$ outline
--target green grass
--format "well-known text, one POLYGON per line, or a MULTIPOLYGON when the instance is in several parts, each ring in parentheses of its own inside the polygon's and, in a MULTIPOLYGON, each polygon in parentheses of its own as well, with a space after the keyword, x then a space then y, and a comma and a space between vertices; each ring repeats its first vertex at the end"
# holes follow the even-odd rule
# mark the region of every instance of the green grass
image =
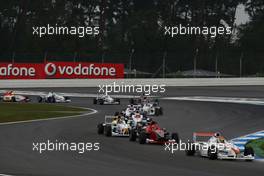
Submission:
POLYGON ((249 146, 253 148, 256 155, 260 157, 264 158, 264 138, 260 138, 260 139, 253 140, 248 143, 247 146, 249 146))
POLYGON ((81 108, 65 106, 66 105, 48 104, 42 104, 22 103, 0 103, 0 123, 6 122, 23 121, 27 120, 44 119, 50 118, 67 116, 78 115, 88 111, 88 110, 81 108))

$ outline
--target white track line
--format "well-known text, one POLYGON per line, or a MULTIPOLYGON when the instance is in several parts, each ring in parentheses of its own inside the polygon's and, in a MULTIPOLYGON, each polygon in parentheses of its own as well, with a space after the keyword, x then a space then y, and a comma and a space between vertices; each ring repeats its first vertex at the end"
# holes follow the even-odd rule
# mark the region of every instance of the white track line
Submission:
MULTIPOLYGON (((66 119, 71 118, 80 117, 93 114, 97 113, 98 111, 94 109, 89 108, 79 107, 80 108, 86 109, 87 110, 91 110, 92 112, 82 114, 78 115, 71 116, 59 117, 55 118, 43 119, 31 120, 25 121, 9 122, 4 123, 0 123, 0 126, 7 125, 17 124, 26 123, 39 122, 44 121, 55 120, 66 119)), ((0 176, 14 176, 16 175, 0 174, 0 176)))
POLYGON ((26 123, 39 122, 44 121, 57 120, 64 119, 73 118, 80 117, 93 114, 97 113, 98 111, 94 109, 88 108, 80 107, 78 108, 82 108, 87 110, 91 110, 92 112, 82 114, 78 115, 68 116, 60 117, 52 118, 42 119, 30 120, 20 121, 12 122, 8 122, 0 123, 0 126, 7 125, 17 124, 26 123))
POLYGON ((192 96, 188 97, 165 97, 161 99, 171 100, 186 101, 195 101, 208 102, 212 102, 229 103, 248 104, 257 105, 264 105, 264 99, 262 98, 243 98, 225 97, 216 97, 198 96, 192 96))

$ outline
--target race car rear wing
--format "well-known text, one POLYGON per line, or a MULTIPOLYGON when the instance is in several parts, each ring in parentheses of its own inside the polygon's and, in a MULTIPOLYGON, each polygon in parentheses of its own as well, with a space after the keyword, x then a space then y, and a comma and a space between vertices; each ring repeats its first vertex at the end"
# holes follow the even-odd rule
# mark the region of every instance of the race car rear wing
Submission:
POLYGON ((196 142, 206 142, 213 136, 214 136, 215 133, 213 132, 194 132, 193 135, 193 141, 196 142))

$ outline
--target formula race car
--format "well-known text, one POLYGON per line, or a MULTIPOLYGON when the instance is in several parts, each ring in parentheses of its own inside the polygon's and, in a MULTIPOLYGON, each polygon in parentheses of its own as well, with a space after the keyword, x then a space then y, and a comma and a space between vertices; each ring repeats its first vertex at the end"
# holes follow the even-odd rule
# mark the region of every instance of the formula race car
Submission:
POLYGON ((147 115, 153 115, 158 116, 163 114, 163 110, 162 107, 159 106, 157 102, 152 102, 154 103, 148 103, 144 104, 142 108, 144 114, 145 113, 147 115))
POLYGON ((177 133, 172 133, 171 135, 164 129, 160 128, 156 122, 155 121, 151 121, 148 125, 140 127, 141 128, 133 129, 131 130, 129 140, 132 141, 136 141, 137 137, 140 144, 150 143, 148 144, 156 144, 175 143, 179 143, 179 137, 177 133))
POLYGON ((153 115, 158 116, 163 114, 163 110, 162 107, 159 106, 159 101, 156 99, 152 99, 145 96, 140 96, 142 97, 138 98, 133 99, 133 98, 129 100, 130 104, 136 106, 141 106, 140 110, 141 110, 143 114, 148 115, 153 115))
POLYGON ((120 99, 118 98, 113 98, 108 95, 104 94, 100 94, 102 95, 99 95, 95 98, 93 100, 93 104, 108 105, 119 105, 120 103, 120 99))
POLYGON ((98 124, 97 129, 98 134, 106 134, 104 135, 108 137, 113 136, 118 136, 129 137, 130 127, 128 120, 128 119, 125 118, 120 116, 105 116, 105 122, 103 123, 98 124))
POLYGON ((71 99, 68 97, 57 94, 53 92, 49 92, 47 95, 41 96, 38 97, 38 101, 39 103, 43 102, 50 103, 67 103, 71 102, 71 99))
POLYGON ((245 147, 245 149, 242 153, 238 147, 227 141, 224 137, 219 134, 221 133, 201 132, 197 132, 193 134, 193 142, 190 142, 187 148, 186 153, 187 156, 193 156, 196 154, 203 157, 207 157, 212 160, 219 159, 244 160, 249 161, 255 160, 254 159, 254 152, 252 148, 250 147, 245 147))
POLYGON ((134 114, 139 113, 142 115, 146 115, 147 114, 143 114, 142 106, 140 105, 128 105, 127 108, 122 111, 122 112, 124 115, 125 116, 131 118, 134 114))
POLYGON ((145 104, 153 100, 150 99, 152 98, 150 98, 144 94, 143 94, 138 97, 134 98, 130 98, 129 100, 129 104, 137 105, 138 104, 145 104))
POLYGON ((157 99, 153 100, 153 99, 143 94, 144 95, 139 96, 141 97, 134 98, 130 98, 129 100, 129 104, 138 105, 139 104, 143 104, 141 105, 151 102, 158 102, 158 100, 157 99))
POLYGON ((28 102, 30 101, 29 97, 21 95, 18 95, 13 92, 13 91, 9 91, 5 93, 4 94, 1 98, 4 102, 28 102))

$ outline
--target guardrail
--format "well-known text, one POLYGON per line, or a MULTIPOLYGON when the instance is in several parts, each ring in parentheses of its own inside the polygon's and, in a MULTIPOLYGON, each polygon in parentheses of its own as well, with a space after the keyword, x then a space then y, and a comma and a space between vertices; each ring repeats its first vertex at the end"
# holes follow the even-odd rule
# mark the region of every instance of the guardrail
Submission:
POLYGON ((0 88, 39 88, 44 87, 42 88, 49 87, 98 87, 98 85, 107 85, 115 83, 121 85, 152 85, 154 84, 159 85, 163 84, 167 86, 234 86, 257 85, 264 85, 264 78, 182 78, 174 79, 176 78, 168 79, 162 79, 157 79, 54 79, 32 80, 0 80, 0 88))

